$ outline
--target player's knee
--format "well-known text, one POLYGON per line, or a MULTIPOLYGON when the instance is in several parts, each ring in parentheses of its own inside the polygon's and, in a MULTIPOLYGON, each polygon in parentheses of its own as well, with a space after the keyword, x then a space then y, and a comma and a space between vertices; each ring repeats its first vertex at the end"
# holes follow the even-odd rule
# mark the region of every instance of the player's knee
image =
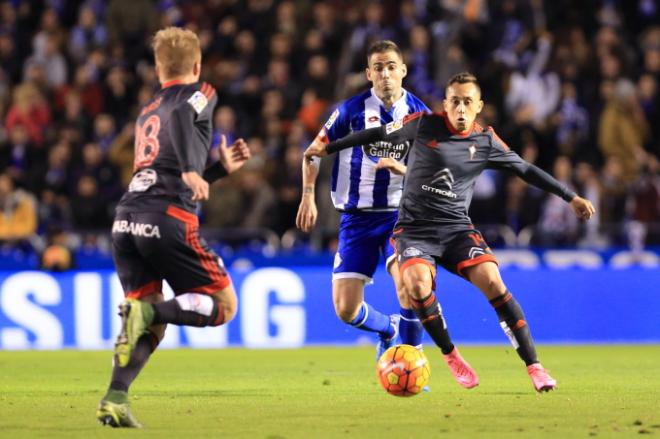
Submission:
POLYGON ((339 319, 346 323, 352 322, 359 310, 359 306, 357 307, 351 305, 345 302, 341 301, 335 301, 334 306, 335 304, 335 313, 339 319))
POLYGON ((234 319, 237 313, 237 305, 234 301, 234 303, 229 303, 221 305, 219 305, 223 307, 223 311, 224 317, 222 322, 218 323, 218 325, 224 324, 228 323, 234 319))

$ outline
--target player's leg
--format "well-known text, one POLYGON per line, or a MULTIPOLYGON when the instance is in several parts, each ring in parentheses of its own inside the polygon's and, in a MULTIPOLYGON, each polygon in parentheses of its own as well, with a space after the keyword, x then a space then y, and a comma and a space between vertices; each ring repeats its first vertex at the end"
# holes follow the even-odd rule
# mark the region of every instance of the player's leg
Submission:
POLYGON ((503 282, 495 258, 479 232, 472 231, 452 246, 455 255, 463 255, 462 260, 456 264, 456 272, 462 275, 479 289, 489 301, 493 307, 499 319, 500 325, 519 355, 526 365, 535 387, 539 391, 551 390, 556 387, 556 381, 550 377, 540 364, 530 330, 521 307, 503 282))
POLYGON ((364 300, 364 288, 366 284, 370 283, 380 260, 383 236, 388 236, 391 230, 395 213, 348 214, 342 214, 339 233, 339 243, 333 270, 333 302, 337 316, 344 322, 360 330, 378 333, 379 341, 377 348, 377 357, 383 351, 396 343, 398 328, 398 316, 390 316, 379 311, 364 300))
MULTIPOLYGON (((130 385, 137 377, 164 336, 165 325, 153 325, 148 328, 147 332, 140 336, 126 366, 121 367, 116 358, 114 359, 110 385, 97 410, 97 417, 104 424, 122 427, 141 427, 140 423, 132 414, 128 405, 128 393, 130 385)), ((150 303, 156 303, 163 300, 162 293, 156 292, 140 299, 142 301, 150 303)))
POLYGON ((186 290, 180 290, 173 299, 153 305, 153 323, 160 324, 168 323, 177 325, 197 327, 218 326, 229 322, 235 317, 237 306, 237 299, 233 285, 229 282, 223 286, 219 286, 219 290, 210 293, 200 292, 196 287, 191 287, 186 290))
POLYGON ((422 340, 424 329, 421 323, 414 312, 409 295, 405 289, 403 283, 400 273, 398 264, 396 260, 396 256, 393 254, 387 266, 389 272, 395 285, 397 297, 400 307, 400 312, 401 318, 399 324, 399 336, 401 343, 411 345, 420 348, 422 347, 422 340))
POLYGON ((440 306, 434 292, 435 264, 435 258, 429 254, 432 250, 424 250, 427 244, 417 239, 408 239, 400 234, 396 239, 398 258, 404 290, 409 296, 412 308, 426 331, 443 353, 443 357, 455 380, 462 386, 469 389, 479 385, 478 375, 462 357, 452 341, 440 306))
MULTIPOLYGON (((364 301, 364 288, 365 282, 363 279, 347 277, 342 277, 333 279, 333 302, 336 314, 343 322, 363 331, 374 332, 378 333, 380 340, 384 340, 386 343, 393 342, 396 337, 397 331, 397 322, 389 316, 378 311, 371 305, 364 301)), ((379 346, 384 344, 379 342, 378 354, 385 350, 388 346, 379 346)))
MULTIPOLYGON (((98 419, 102 424, 117 427, 142 427, 138 420, 132 415, 128 402, 128 389, 142 369, 164 335, 165 325, 156 325, 149 327, 144 331, 130 331, 127 324, 128 315, 125 303, 120 306, 122 317, 122 329, 117 339, 110 385, 105 395, 100 402, 96 414, 98 419)), ((125 233, 114 233, 113 238, 113 257, 118 274, 126 295, 136 301, 157 302, 163 300, 161 290, 162 283, 158 276, 152 269, 149 262, 142 259, 130 235, 125 233)), ((131 221, 131 217, 119 218, 119 220, 131 221)))
POLYGON ((231 320, 235 316, 237 299, 230 278, 221 259, 199 235, 197 217, 189 212, 170 206, 165 215, 160 214, 161 237, 156 246, 147 244, 146 239, 139 240, 138 245, 158 267, 159 274, 168 281, 175 293, 175 298, 154 304, 140 303, 141 311, 134 316, 140 325, 170 324, 199 327, 218 326, 231 320))
POLYGON ((556 381, 547 372, 539 362, 530 330, 521 306, 504 284, 496 264, 492 262, 485 262, 468 268, 464 271, 467 278, 482 291, 496 311, 500 325, 526 366, 535 388, 538 392, 553 390, 556 386, 556 381))

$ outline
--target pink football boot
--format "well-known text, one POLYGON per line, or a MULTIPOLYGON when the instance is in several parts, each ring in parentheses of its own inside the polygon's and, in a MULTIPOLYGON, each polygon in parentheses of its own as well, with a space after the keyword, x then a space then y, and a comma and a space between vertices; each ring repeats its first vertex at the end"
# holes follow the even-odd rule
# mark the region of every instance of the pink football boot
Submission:
POLYGON ((462 386, 468 389, 478 386, 479 382, 479 379, 477 375, 470 365, 462 358, 462 357, 455 346, 454 349, 449 354, 443 355, 445 361, 456 381, 462 386))
POLYGON ((555 389, 557 386, 557 381, 550 376, 543 366, 539 363, 535 363, 528 366, 527 369, 536 391, 539 392, 549 391, 555 389))

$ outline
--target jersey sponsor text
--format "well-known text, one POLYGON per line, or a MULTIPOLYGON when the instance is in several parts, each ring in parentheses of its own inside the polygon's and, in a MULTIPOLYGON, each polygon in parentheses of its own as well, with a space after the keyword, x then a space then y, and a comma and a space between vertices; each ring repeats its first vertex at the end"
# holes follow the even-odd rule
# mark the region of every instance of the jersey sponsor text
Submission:
POLYGON ((160 239, 161 237, 159 226, 146 223, 136 223, 125 220, 116 220, 113 224, 112 233, 126 233, 141 237, 152 238, 156 238, 160 239))

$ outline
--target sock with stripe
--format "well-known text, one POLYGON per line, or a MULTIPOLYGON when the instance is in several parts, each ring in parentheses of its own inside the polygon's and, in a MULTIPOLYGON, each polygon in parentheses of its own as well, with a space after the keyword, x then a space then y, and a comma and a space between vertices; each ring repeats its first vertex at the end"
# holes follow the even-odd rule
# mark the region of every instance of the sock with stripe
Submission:
POLYGON ((443 317, 441 308, 434 293, 432 291, 426 298, 418 300, 412 299, 413 310, 417 316, 426 331, 445 355, 450 353, 454 348, 445 321, 443 317))
POLYGON ((390 338, 394 335, 395 331, 390 322, 389 316, 378 311, 366 302, 362 302, 358 313, 354 319, 348 323, 352 326, 359 329, 371 332, 376 332, 380 335, 386 338, 390 338))
POLYGON ((421 345, 424 328, 412 309, 400 308, 401 319, 399 325, 399 333, 402 343, 414 346, 416 347, 421 345))
POLYGON ((539 362, 529 328, 525 320, 525 317, 521 307, 508 290, 505 294, 489 301, 497 313, 500 325, 521 358, 527 366, 539 362))
POLYGON ((104 399, 118 403, 127 402, 123 398, 128 389, 155 350, 159 342, 158 338, 153 332, 148 332, 140 337, 132 354, 129 362, 125 367, 121 367, 117 364, 113 364, 113 368, 111 382, 107 393, 104 399))
POLYGON ((154 313, 154 317, 153 324, 159 324, 168 323, 178 325, 199 327, 212 326, 220 326, 224 321, 224 313, 222 308, 210 295, 195 293, 186 293, 177 296, 173 299, 155 304, 153 305, 154 313))

